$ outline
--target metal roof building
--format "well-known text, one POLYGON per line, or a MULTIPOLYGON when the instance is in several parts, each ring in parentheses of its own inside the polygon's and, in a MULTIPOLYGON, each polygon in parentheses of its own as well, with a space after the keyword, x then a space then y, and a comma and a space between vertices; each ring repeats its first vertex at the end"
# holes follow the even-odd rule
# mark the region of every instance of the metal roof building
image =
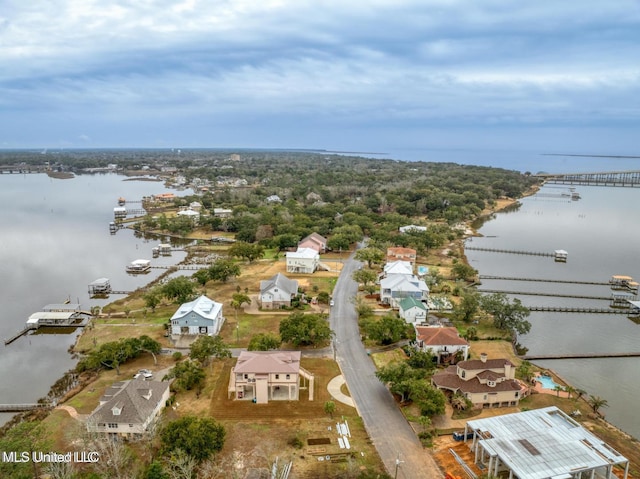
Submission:
POLYGON ((549 407, 477 420, 468 421, 464 433, 474 432, 474 436, 471 448, 475 453, 475 464, 486 468, 489 475, 505 477, 523 479, 566 479, 577 478, 592 479, 596 477, 613 478, 612 468, 617 465, 624 478, 628 476, 629 460, 556 407, 549 407))

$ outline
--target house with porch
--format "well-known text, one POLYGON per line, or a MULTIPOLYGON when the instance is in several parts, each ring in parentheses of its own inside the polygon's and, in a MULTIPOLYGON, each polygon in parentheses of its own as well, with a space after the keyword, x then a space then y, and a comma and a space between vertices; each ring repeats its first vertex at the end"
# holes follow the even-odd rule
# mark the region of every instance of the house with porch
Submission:
POLYGON ((394 275, 398 275, 413 276, 413 268, 412 264, 408 261, 400 260, 395 260, 397 261, 388 262, 384 265, 383 270, 380 276, 381 278, 385 278, 394 275))
POLYGON ((380 299, 381 303, 390 305, 393 309, 398 309, 400 301, 408 297, 412 297, 418 301, 428 300, 429 289, 424 280, 422 280, 413 275, 392 274, 388 276, 380 281, 380 299))
POLYGON ((251 400, 258 404, 264 404, 272 400, 282 400, 289 401, 298 400, 301 387, 300 383, 301 379, 308 381, 308 386, 309 400, 313 400, 314 376, 300 366, 301 351, 241 351, 235 366, 231 371, 228 391, 230 396, 238 400, 251 400))
POLYGON ((320 260, 319 253, 315 249, 309 248, 299 248, 294 252, 286 252, 286 271, 289 273, 297 273, 312 274, 317 270, 320 260))
POLYGON ((430 326, 416 326, 416 348, 426 352, 431 352, 437 359, 438 364, 446 363, 452 362, 460 351, 462 361, 467 361, 469 354, 470 345, 464 338, 460 337, 456 327, 430 326))
POLYGON ((412 297, 403 298, 399 303, 399 316, 409 324, 418 324, 427 323, 428 309, 426 304, 412 297))
POLYGON ((315 250, 319 253, 326 253, 327 239, 315 232, 314 232, 301 240, 298 244, 298 248, 310 248, 315 250))
POLYGON ((260 288, 259 303, 261 308, 268 309, 277 309, 283 307, 290 307, 292 298, 298 294, 298 281, 290 279, 280 273, 278 273, 269 279, 260 282, 260 288))
POLYGON ((109 434, 129 438, 142 436, 151 431, 157 420, 170 395, 169 382, 149 381, 136 379, 128 381, 115 382, 106 391, 100 400, 99 405, 92 413, 86 422, 86 427, 88 432, 109 434))
POLYGON ((488 359, 486 354, 481 354, 480 359, 462 361, 432 376, 431 381, 432 385, 450 394, 461 394, 473 403, 474 408, 488 408, 517 406, 521 397, 527 392, 527 386, 520 384, 515 378, 515 367, 508 359, 488 359))
POLYGON ((193 335, 206 335, 213 336, 218 334, 225 320, 223 315, 222 304, 214 301, 203 295, 193 301, 182 304, 170 319, 171 329, 172 336, 193 335))

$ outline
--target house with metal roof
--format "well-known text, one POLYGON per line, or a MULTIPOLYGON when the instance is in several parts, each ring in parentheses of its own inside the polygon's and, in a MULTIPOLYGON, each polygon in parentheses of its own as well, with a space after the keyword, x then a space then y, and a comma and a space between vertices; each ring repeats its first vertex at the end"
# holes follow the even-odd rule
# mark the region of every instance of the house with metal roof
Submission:
POLYGON ((286 252, 286 271, 289 273, 302 273, 311 274, 315 272, 318 268, 320 260, 319 253, 314 249, 302 247, 304 248, 299 248, 294 252, 286 252))
POLYGON ((552 406, 544 408, 468 421, 465 427, 465 442, 471 441, 470 447, 475 453, 475 463, 490 476, 524 479, 563 479, 628 477, 629 467, 629 460, 556 407, 552 406), (473 439, 467 439, 467 433, 473 433, 473 439), (615 467, 619 473, 612 475, 615 467))
POLYGON ((87 432, 93 432, 115 434, 126 437, 138 436, 149 432, 163 408, 170 395, 169 382, 149 381, 136 379, 128 381, 117 382, 107 389, 98 406, 92 413, 86 422, 87 432))
POLYGON ((425 282, 414 275, 394 274, 388 276, 380 281, 380 302, 388 304, 393 308, 399 308, 399 302, 408 297, 412 297, 418 301, 427 300, 429 293, 429 289, 425 282))
POLYGON ((241 400, 252 400, 259 404, 266 403, 270 400, 299 400, 300 378, 308 380, 309 400, 313 400, 314 376, 300 366, 301 351, 269 351, 265 352, 251 351, 241 351, 236 364, 230 373, 229 395, 241 400))
POLYGON ((283 307, 290 307, 292 298, 298 293, 298 281, 290 279, 280 273, 278 273, 269 279, 260 282, 260 291, 259 302, 261 307, 265 309, 277 309, 283 307))
POLYGON ((171 331, 171 335, 196 335, 203 334, 213 336, 218 334, 224 322, 225 318, 223 317, 222 304, 214 301, 204 295, 200 295, 196 300, 182 304, 170 319, 171 331))
POLYGON ((428 308, 422 301, 412 297, 403 298, 399 303, 399 316, 404 319, 407 324, 419 324, 427 322, 428 308))

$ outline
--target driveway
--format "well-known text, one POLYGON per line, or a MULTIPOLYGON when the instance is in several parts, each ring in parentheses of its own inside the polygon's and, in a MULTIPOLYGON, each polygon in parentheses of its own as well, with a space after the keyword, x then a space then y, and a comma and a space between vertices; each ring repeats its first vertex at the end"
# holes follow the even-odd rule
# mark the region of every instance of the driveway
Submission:
POLYGON ((351 279, 352 273, 362 264, 353 259, 353 254, 345 263, 334 289, 333 299, 335 303, 330 312, 330 324, 336 335, 334 342, 337 359, 359 414, 362 418, 366 429, 388 472, 392 477, 396 475, 396 461, 399 461, 396 478, 415 479, 441 477, 442 473, 429 453, 423 449, 415 434, 397 406, 390 392, 375 376, 375 366, 366 352, 361 342, 357 320, 357 315, 353 301, 357 292, 357 283, 351 279))

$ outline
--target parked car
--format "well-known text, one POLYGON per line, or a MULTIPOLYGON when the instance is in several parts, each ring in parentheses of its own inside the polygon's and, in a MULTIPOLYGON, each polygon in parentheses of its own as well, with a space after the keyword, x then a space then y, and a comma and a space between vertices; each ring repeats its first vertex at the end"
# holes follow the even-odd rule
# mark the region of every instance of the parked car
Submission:
MULTIPOLYGON (((452 436, 455 441, 464 441, 465 439, 465 435, 464 431, 456 431, 458 432, 453 432, 452 436)), ((467 439, 473 439, 474 435, 473 431, 467 433, 466 438, 467 439)))
POLYGON ((334 305, 334 300, 330 300, 330 306, 333 307, 334 305))
POLYGON ((134 375, 134 379, 141 379, 139 378, 146 380, 146 379, 150 379, 153 377, 153 373, 150 370, 146 369, 141 369, 134 375))

